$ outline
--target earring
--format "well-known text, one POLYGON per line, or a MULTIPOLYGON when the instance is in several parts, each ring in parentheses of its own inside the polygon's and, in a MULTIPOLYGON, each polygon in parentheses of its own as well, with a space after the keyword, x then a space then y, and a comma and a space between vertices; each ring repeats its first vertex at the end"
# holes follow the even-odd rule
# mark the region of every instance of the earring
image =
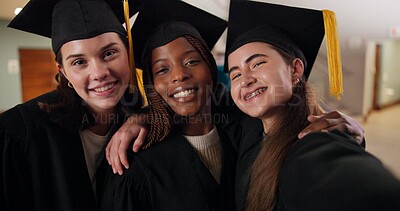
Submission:
POLYGON ((68 87, 73 88, 73 86, 68 80, 67 86, 68 84, 68 87))
POLYGON ((298 77, 297 79, 295 79, 292 83, 292 85, 297 85, 299 82, 300 81, 298 77))

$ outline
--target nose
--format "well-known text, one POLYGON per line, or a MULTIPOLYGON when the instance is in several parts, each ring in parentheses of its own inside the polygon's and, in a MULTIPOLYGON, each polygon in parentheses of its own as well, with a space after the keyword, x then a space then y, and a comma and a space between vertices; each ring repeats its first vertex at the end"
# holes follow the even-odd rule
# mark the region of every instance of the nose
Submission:
POLYGON ((107 65, 103 62, 98 61, 94 61, 91 66, 90 73, 92 79, 95 80, 102 80, 106 78, 110 73, 110 71, 107 65))
POLYGON ((190 78, 191 76, 190 71, 189 71, 184 67, 179 66, 175 66, 172 72, 171 82, 174 83, 182 82, 190 78))
POLYGON ((257 81, 256 78, 249 74, 242 73, 241 80, 241 87, 249 87, 255 83, 257 81))

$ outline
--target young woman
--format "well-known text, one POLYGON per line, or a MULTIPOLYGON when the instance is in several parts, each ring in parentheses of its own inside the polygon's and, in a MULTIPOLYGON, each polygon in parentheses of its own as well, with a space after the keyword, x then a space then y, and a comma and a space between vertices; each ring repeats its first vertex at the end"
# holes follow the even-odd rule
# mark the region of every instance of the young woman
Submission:
POLYGON ((157 103, 164 105, 166 112, 151 115, 160 115, 174 124, 171 131, 164 141, 158 143, 154 143, 151 147, 136 154, 129 154, 130 167, 122 176, 116 175, 110 170, 106 176, 102 199, 101 210, 221 210, 234 210, 234 179, 236 159, 236 154, 227 135, 214 122, 212 112, 212 94, 216 84, 217 66, 208 46, 212 47, 225 28, 226 22, 203 11, 180 1, 153 1, 149 0, 144 3, 133 27, 134 43, 139 43, 136 47, 136 54, 140 61, 136 61, 139 67, 143 68, 148 99, 151 107, 157 103), (218 26, 219 30, 204 40, 198 31, 189 22, 195 25, 200 24, 191 18, 187 18, 187 22, 179 21, 183 19, 175 18, 175 14, 179 14, 185 17, 196 17, 204 27, 200 33, 204 33, 213 26, 218 26), (154 99, 159 95, 164 101, 158 102, 154 99))
MULTIPOLYGON (((336 130, 325 133, 312 133, 299 140, 297 134, 309 124, 307 120, 308 115, 319 115, 321 111, 315 100, 315 97, 306 81, 315 58, 324 34, 322 12, 318 11, 263 3, 244 1, 231 1, 227 49, 227 56, 232 98, 238 107, 250 116, 258 118, 263 122, 264 136, 260 149, 249 148, 244 155, 254 152, 256 156, 240 161, 246 166, 252 166, 245 171, 237 171, 237 202, 239 210, 396 210, 400 209, 400 182, 373 156, 352 141, 352 137, 336 130)), ((243 142, 255 142, 249 138, 243 142)))
MULTIPOLYGON (((0 157, 1 163, 0 210, 97 210, 96 193, 96 180, 100 161, 104 158, 102 151, 108 137, 125 118, 122 108, 129 106, 119 103, 127 90, 130 72, 127 47, 126 32, 112 10, 104 1, 94 0, 79 1, 75 0, 50 1, 38 1, 29 2, 15 19, 10 23, 10 27, 50 37, 57 62, 59 83, 56 91, 45 94, 2 113, 0 117, 0 157)), ((127 98, 124 102, 129 102, 127 98)))

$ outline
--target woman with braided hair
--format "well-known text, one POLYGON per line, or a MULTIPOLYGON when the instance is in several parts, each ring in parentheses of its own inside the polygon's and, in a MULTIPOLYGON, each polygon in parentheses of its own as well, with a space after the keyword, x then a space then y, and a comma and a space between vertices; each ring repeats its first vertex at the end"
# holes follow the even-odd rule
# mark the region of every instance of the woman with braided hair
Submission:
MULTIPOLYGON (((149 103, 159 113, 149 113, 149 119, 162 119, 166 122, 173 123, 169 135, 161 142, 147 144, 152 146, 135 154, 131 153, 127 155, 131 166, 122 176, 114 174, 111 170, 107 172, 102 189, 103 195, 100 199, 102 210, 190 210, 194 211, 211 210, 234 210, 234 181, 236 158, 236 154, 227 135, 213 122, 212 107, 212 95, 217 79, 217 68, 216 63, 209 49, 214 45, 226 27, 226 22, 214 16, 181 1, 156 1, 148 0, 143 3, 142 7, 133 27, 136 62, 137 67, 143 69, 144 82, 149 103), (197 17, 198 21, 175 19, 171 11, 186 17, 192 16, 197 17), (201 36, 208 31, 214 31, 206 37, 201 36)), ((157 127, 151 123, 149 127, 157 127)))

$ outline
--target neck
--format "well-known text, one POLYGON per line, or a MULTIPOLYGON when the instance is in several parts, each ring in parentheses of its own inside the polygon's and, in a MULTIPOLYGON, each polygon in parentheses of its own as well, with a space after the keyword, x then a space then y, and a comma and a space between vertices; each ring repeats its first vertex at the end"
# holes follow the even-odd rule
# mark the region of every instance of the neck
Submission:
POLYGON ((267 113, 260 117, 258 118, 262 121, 263 125, 264 133, 269 133, 274 127, 275 124, 276 126, 277 121, 281 121, 280 118, 283 113, 284 112, 282 112, 284 108, 282 107, 277 107, 270 109, 267 113))
POLYGON ((211 131, 213 127, 213 122, 211 116, 211 114, 194 114, 196 115, 181 116, 182 130, 184 135, 193 136, 205 135, 211 131))
POLYGON ((95 125, 89 128, 89 130, 98 135, 106 135, 110 129, 112 124, 114 121, 116 117, 114 111, 108 111, 110 112, 97 113, 93 113, 93 116, 95 120, 95 125))

